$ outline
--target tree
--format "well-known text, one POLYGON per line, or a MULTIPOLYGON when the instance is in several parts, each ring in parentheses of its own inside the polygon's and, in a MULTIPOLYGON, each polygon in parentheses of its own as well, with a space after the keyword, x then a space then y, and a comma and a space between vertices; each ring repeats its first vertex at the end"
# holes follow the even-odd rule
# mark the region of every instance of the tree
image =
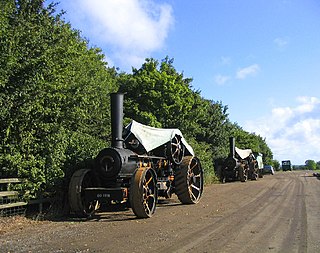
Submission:
POLYGON ((182 124, 187 113, 191 110, 194 103, 192 90, 190 88, 190 83, 191 79, 185 79, 182 74, 177 73, 172 65, 172 61, 167 58, 161 62, 159 67, 159 62, 153 59, 147 59, 140 69, 133 69, 133 74, 129 75, 123 74, 120 78, 120 86, 119 91, 126 93, 125 107, 126 108, 126 117, 133 119, 150 126, 159 127, 176 127, 182 124))
POLYGON ((250 149, 254 152, 262 153, 263 155, 263 160, 264 164, 272 164, 273 156, 273 154, 271 150, 268 146, 265 139, 260 136, 261 135, 257 135, 254 133, 250 133, 244 130, 237 123, 231 124, 233 123, 229 123, 229 135, 235 137, 237 147, 243 149, 250 149))
POLYGON ((209 160, 212 162, 206 166, 207 171, 213 171, 213 159, 224 149, 224 144, 227 139, 225 126, 227 119, 227 107, 223 106, 221 102, 215 102, 202 98, 199 91, 193 91, 191 83, 192 79, 184 77, 182 73, 178 73, 173 66, 173 59, 166 58, 160 63, 154 59, 147 59, 140 69, 133 69, 133 75, 123 74, 120 77, 120 86, 119 91, 126 93, 125 106, 125 115, 127 118, 126 122, 128 123, 128 119, 134 119, 144 124, 156 127, 169 128, 179 128, 188 139, 193 139, 196 147, 200 142, 202 146, 208 147, 201 160, 209 160))
POLYGON ((316 168, 316 162, 313 160, 306 160, 305 163, 307 169, 311 170, 315 170, 316 168))
POLYGON ((272 163, 275 170, 278 171, 280 170, 280 162, 277 160, 273 160, 272 163))
POLYGON ((117 90, 116 79, 116 73, 114 69, 108 68, 100 49, 88 47, 87 41, 81 38, 78 31, 71 29, 70 25, 63 21, 62 14, 54 15, 56 5, 52 4, 45 8, 42 0, 12 0, 10 1, 1 1, 1 8, 3 12, 0 19, 0 61, 1 65, 0 74, 0 104, 3 109, 0 113, 1 125, 0 137, 1 141, 0 160, 4 175, 16 176, 28 178, 29 183, 28 188, 30 194, 34 196, 39 191, 52 186, 63 177, 70 164, 75 164, 96 154, 99 149, 104 146, 110 132, 109 107, 109 99, 108 92, 117 90))

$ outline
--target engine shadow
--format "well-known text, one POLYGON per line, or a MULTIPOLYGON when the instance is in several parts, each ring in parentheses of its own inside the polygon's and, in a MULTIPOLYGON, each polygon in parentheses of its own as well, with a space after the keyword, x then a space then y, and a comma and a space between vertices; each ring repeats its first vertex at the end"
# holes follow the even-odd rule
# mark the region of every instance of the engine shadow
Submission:
MULTIPOLYGON (((95 213, 88 217, 83 218, 70 215, 66 217, 58 219, 54 221, 61 222, 120 222, 134 220, 143 220, 142 218, 138 218, 133 212, 131 208, 124 205, 114 205, 110 206, 104 206, 99 210, 95 213)), ((179 202, 173 199, 159 199, 157 205, 156 209, 165 208, 173 208, 177 206, 182 206, 181 202, 179 202)))

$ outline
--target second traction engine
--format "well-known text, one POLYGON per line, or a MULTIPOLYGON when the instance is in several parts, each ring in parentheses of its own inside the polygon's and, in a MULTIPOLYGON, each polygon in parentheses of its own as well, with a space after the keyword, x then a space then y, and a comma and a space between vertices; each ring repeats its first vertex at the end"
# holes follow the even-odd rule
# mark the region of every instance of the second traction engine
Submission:
POLYGON ((221 182, 223 182, 239 180, 244 183, 247 179, 256 180, 262 175, 260 170, 258 166, 257 159, 253 153, 251 149, 240 149, 235 146, 235 138, 230 136, 229 141, 229 149, 230 149, 228 157, 224 159, 220 159, 215 161, 215 171, 221 182))
POLYGON ((182 204, 194 204, 200 201, 203 190, 203 171, 199 159, 195 156, 192 147, 187 143, 179 129, 161 129, 143 125, 134 120, 123 130, 123 93, 111 93, 111 131, 112 137, 111 146, 101 150, 95 159, 92 168, 78 170, 72 176, 69 186, 69 200, 71 212, 79 216, 89 216, 100 209, 101 205, 111 206, 117 204, 124 204, 131 208, 136 216, 140 218, 148 218, 154 214, 159 197, 170 198, 174 192, 182 204))

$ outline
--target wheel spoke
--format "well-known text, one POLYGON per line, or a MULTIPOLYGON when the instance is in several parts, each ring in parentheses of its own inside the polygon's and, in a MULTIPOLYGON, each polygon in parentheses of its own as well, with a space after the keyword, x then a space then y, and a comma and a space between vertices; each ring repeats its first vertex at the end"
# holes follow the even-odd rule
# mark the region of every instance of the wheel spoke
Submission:
POLYGON ((144 203, 145 209, 147 214, 150 214, 151 212, 151 211, 147 202, 144 203))
POLYGON ((190 169, 192 172, 193 170, 198 164, 196 161, 194 164, 190 169))
POLYGON ((145 184, 147 187, 152 180, 153 180, 152 176, 150 176, 150 178, 145 184))
POLYGON ((147 202, 149 202, 149 199, 153 199, 150 201, 154 201, 154 194, 150 194, 150 196, 149 194, 145 200, 147 202))
POLYGON ((199 192, 200 192, 200 188, 196 186, 193 184, 191 184, 190 187, 197 190, 199 192))
POLYGON ((192 198, 193 199, 197 199, 197 198, 194 194, 192 190, 189 188, 189 192, 192 198))
POLYGON ((147 196, 144 201, 144 205, 147 212, 147 213, 151 213, 150 207, 151 207, 151 209, 154 204, 154 194, 151 194, 147 196))

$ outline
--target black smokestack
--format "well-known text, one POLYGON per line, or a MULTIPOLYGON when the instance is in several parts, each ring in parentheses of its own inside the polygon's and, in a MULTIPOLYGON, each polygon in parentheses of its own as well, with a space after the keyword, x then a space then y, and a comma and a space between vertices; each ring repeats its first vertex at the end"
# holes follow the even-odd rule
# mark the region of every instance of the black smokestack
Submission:
POLYGON ((229 145, 230 151, 229 156, 234 158, 235 156, 235 139, 234 137, 230 137, 229 140, 229 145))
POLYGON ((111 98, 111 129, 112 139, 111 146, 115 148, 123 148, 123 141, 122 137, 123 125, 123 102, 124 94, 122 93, 112 93, 110 94, 111 98))

